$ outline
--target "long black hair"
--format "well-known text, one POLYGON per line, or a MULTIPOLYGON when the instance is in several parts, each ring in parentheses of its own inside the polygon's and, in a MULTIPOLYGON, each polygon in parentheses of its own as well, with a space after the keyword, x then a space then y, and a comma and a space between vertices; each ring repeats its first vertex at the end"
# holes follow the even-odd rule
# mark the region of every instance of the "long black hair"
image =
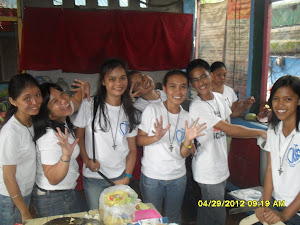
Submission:
MULTIPOLYGON (((22 93, 25 88, 30 87, 39 87, 39 84, 37 80, 32 76, 26 73, 22 73, 24 74, 19 74, 12 77, 10 80, 8 88, 8 96, 14 100, 15 101, 22 93)), ((10 104, 5 117, 4 123, 3 125, 17 112, 18 108, 15 106, 11 104, 10 104)))
MULTIPOLYGON (((116 58, 111 58, 106 60, 105 60, 101 66, 99 79, 98 84, 98 88, 95 96, 94 97, 93 119, 92 124, 92 129, 94 129, 96 116, 98 109, 100 110, 99 117, 99 123, 101 131, 108 132, 110 128, 109 121, 107 114, 107 108, 105 103, 107 95, 107 91, 105 86, 103 84, 106 75, 116 68, 121 68, 125 70, 128 79, 128 71, 127 64, 123 60, 116 58), (103 120, 101 119, 103 116, 103 120)), ((131 132, 139 123, 140 116, 140 112, 132 106, 132 100, 129 93, 129 84, 121 97, 121 102, 123 106, 124 111, 129 121, 129 128, 130 128, 129 132, 131 132)))
MULTIPOLYGON (((279 88, 289 86, 293 91, 295 93, 298 95, 298 101, 300 98, 300 78, 291 75, 287 75, 280 78, 276 81, 272 87, 269 99, 268 98, 268 103, 270 107, 272 110, 272 114, 268 122, 272 129, 273 128, 276 132, 277 125, 278 125, 280 121, 276 115, 273 110, 272 101, 274 95, 279 88)), ((300 116, 300 106, 298 105, 297 105, 296 124, 296 129, 299 133, 299 127, 298 127, 300 116)))
MULTIPOLYGON (((56 128, 59 127, 63 133, 65 132, 64 125, 66 124, 57 121, 51 120, 49 119, 50 112, 48 108, 48 103, 50 98, 51 88, 53 88, 63 92, 63 90, 58 84, 52 83, 44 83, 40 85, 41 93, 42 93, 43 101, 41 105, 39 113, 37 115, 33 116, 34 132, 35 134, 33 140, 36 141, 46 133, 46 129, 48 128, 52 128, 53 130, 57 131, 56 128)), ((66 120, 69 130, 73 133, 74 126, 73 125, 70 120, 69 115, 68 117, 67 115, 66 120)))

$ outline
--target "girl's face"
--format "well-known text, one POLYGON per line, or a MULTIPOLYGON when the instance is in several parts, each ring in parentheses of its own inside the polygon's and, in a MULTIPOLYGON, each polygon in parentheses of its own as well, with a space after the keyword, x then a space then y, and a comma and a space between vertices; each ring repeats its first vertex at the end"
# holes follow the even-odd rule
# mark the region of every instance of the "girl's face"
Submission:
POLYGON ((128 83, 128 81, 125 69, 119 67, 114 68, 111 72, 106 74, 103 81, 102 82, 103 86, 105 86, 107 91, 107 96, 114 97, 121 97, 122 95, 125 91, 127 87, 128 83))
POLYGON ((133 86, 134 84, 133 91, 135 92, 139 91, 139 95, 136 97, 143 96, 149 93, 153 90, 154 90, 154 82, 152 78, 145 74, 140 73, 136 73, 131 76, 131 82, 133 86))
POLYGON ((175 105, 180 105, 186 98, 188 90, 188 82, 187 78, 180 74, 177 74, 170 76, 168 79, 166 86, 163 86, 163 89, 167 96, 168 103, 171 103, 175 105))
POLYGON ((17 107, 18 111, 17 112, 19 116, 31 116, 36 115, 40 112, 39 111, 42 101, 42 96, 39 87, 35 86, 30 86, 25 88, 16 100, 14 100, 11 98, 9 98, 11 104, 17 107))
POLYGON ((223 86, 224 85, 226 81, 227 71, 225 67, 222 67, 215 70, 215 71, 211 73, 212 77, 212 80, 215 84, 219 86, 223 86))
POLYGON ((279 88, 278 88, 274 95, 272 99, 272 107, 274 112, 280 121, 281 120, 287 123, 289 120, 293 120, 296 119, 297 112, 297 108, 300 104, 300 100, 298 95, 292 90, 290 86, 284 86, 279 88))
POLYGON ((61 122, 64 122, 67 116, 68 116, 72 113, 72 109, 70 103, 70 97, 64 92, 58 90, 54 88, 51 88, 50 91, 50 98, 48 103, 49 115, 50 119, 53 120, 61 122))
POLYGON ((195 88, 198 93, 198 94, 200 97, 211 93, 211 78, 209 75, 208 71, 204 68, 195 67, 197 68, 193 69, 190 73, 191 81, 192 86, 195 88))

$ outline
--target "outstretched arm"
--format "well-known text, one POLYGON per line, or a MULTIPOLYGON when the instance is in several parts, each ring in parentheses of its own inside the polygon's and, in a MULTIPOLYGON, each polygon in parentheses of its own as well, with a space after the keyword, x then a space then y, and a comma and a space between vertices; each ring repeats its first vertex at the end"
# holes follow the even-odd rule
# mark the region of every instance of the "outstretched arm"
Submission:
POLYGON ((220 121, 213 127, 224 132, 228 135, 232 137, 241 138, 257 138, 260 136, 262 136, 265 140, 267 136, 267 135, 266 131, 258 129, 254 129, 245 127, 243 126, 230 124, 223 120, 220 121))

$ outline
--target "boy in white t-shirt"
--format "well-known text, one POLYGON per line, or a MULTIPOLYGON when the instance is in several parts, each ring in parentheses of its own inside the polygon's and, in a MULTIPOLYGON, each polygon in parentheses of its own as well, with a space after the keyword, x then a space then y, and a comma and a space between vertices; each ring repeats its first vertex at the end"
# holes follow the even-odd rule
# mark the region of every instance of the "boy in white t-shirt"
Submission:
MULTIPOLYGON (((242 126, 229 124, 226 120, 230 115, 231 111, 228 105, 220 94, 212 92, 211 78, 209 74, 210 70, 209 64, 205 61, 201 59, 195 59, 188 64, 186 72, 192 85, 197 91, 199 95, 191 101, 189 112, 193 120, 200 118, 199 123, 205 122, 207 125, 205 132, 205 136, 196 138, 197 142, 197 150, 193 158, 192 167, 194 180, 197 182, 201 189, 202 199, 203 203, 215 200, 224 201, 226 179, 229 177, 229 172, 227 159, 226 134, 234 137, 245 138, 256 138, 260 136, 266 137, 266 131, 255 129, 250 129, 242 126)), ((208 225, 206 224, 224 225, 226 220, 226 212, 224 207, 199 207, 197 219, 197 224, 208 225)))

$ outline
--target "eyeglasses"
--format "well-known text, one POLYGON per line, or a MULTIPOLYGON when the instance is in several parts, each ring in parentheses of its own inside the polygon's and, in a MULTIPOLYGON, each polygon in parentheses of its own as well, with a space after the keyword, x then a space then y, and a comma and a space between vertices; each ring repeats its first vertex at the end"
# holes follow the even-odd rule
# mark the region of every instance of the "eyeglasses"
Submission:
POLYGON ((201 75, 197 78, 193 78, 191 79, 191 83, 196 83, 203 80, 207 79, 209 76, 209 74, 205 74, 207 73, 201 75))

